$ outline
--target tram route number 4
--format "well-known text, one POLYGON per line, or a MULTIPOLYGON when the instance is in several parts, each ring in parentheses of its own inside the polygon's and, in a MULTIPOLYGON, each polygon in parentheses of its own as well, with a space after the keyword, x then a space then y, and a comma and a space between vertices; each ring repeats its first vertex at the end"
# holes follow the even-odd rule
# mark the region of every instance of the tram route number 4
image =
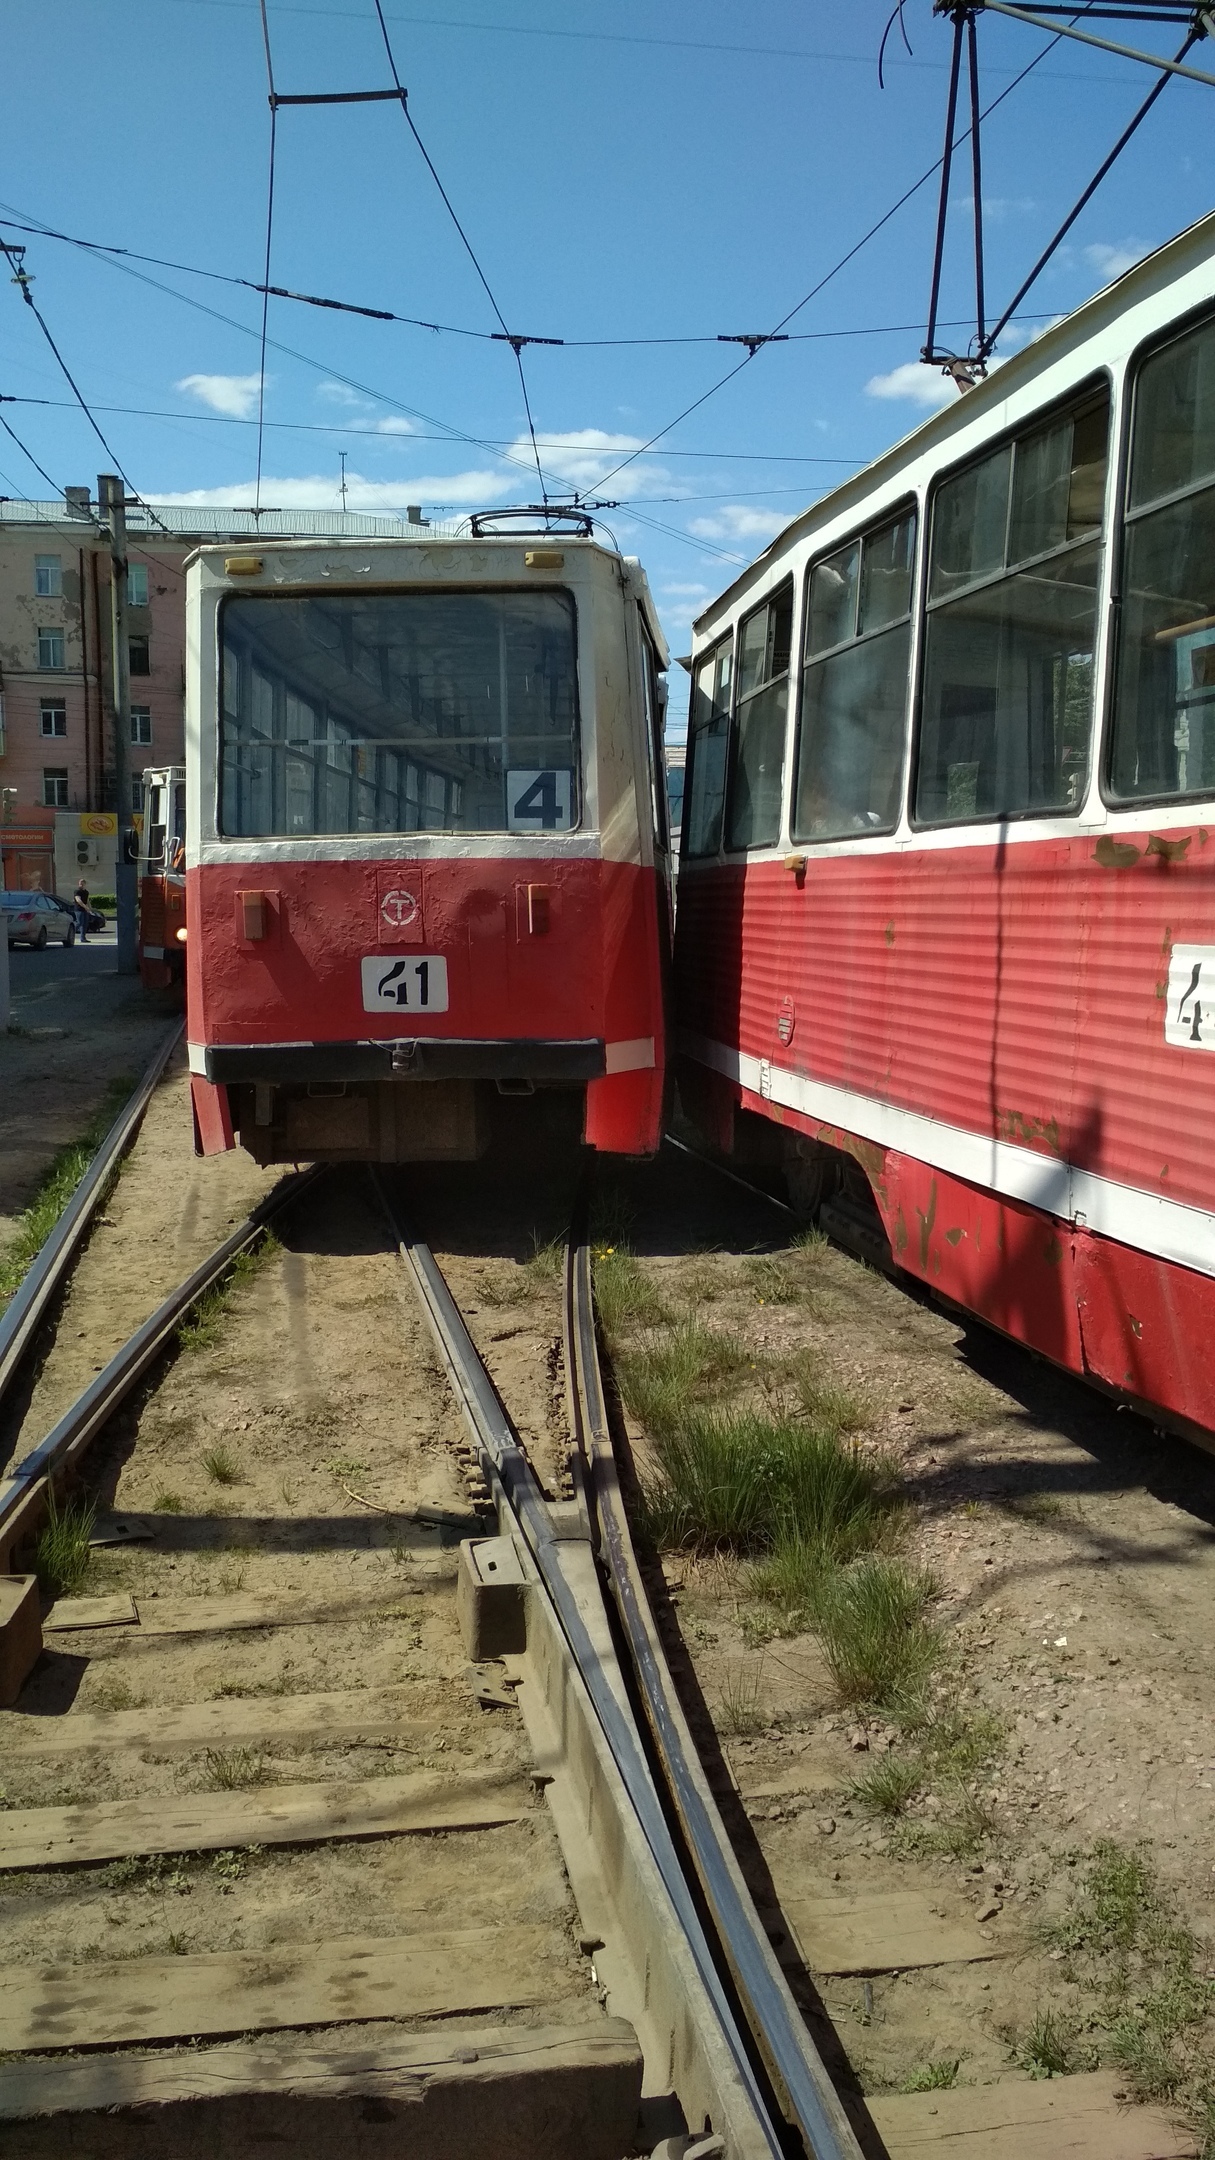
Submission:
POLYGON ((506 772, 507 825, 510 832, 548 832, 569 830, 572 822, 572 774, 569 770, 555 769, 538 770, 512 769, 506 772))
POLYGON ((414 1014, 441 1014, 448 1010, 447 960, 440 956, 395 956, 381 954, 362 958, 361 965, 363 1009, 368 1012, 392 1011, 414 1014))
POLYGON ((1171 949, 1165 1017, 1165 1038, 1168 1043, 1181 1047, 1215 1051, 1215 946, 1175 945, 1171 949))

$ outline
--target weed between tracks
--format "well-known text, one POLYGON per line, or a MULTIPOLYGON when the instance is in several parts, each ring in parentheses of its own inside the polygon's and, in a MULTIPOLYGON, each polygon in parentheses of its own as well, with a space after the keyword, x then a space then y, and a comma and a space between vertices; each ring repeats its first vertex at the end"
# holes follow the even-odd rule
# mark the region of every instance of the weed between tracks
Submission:
POLYGON ((52 1487, 48 1492, 48 1515, 38 1538, 35 1555, 35 1570, 41 1589, 53 1596, 70 1595, 79 1591, 87 1580, 92 1563, 90 1543, 96 1516, 96 1503, 73 1499, 60 1504, 52 1487))
POLYGON ((57 1151, 29 1207, 19 1216, 16 1237, 0 1260, 0 1310, 11 1299, 89 1168, 101 1142, 136 1084, 132 1077, 122 1077, 111 1083, 95 1116, 80 1137, 57 1151))
POLYGON ((272 1232, 263 1231, 254 1246, 238 1253, 221 1281, 209 1289, 197 1300, 190 1319, 182 1323, 178 1330, 178 1340, 183 1350, 196 1351, 212 1347, 218 1339, 222 1323, 234 1292, 252 1279, 269 1260, 281 1252, 281 1245, 272 1232))

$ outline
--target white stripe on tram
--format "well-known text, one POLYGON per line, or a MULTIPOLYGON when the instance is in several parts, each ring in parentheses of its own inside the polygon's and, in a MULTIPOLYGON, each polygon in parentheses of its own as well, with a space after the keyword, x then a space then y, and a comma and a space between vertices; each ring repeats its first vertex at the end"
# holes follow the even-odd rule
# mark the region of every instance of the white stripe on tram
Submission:
POLYGON ((1080 1169, 1074 1165, 807 1076, 683 1029, 678 1044, 686 1054, 766 1100, 881 1146, 890 1148, 964 1180, 1170 1262, 1215 1276, 1215 1214, 1080 1169))

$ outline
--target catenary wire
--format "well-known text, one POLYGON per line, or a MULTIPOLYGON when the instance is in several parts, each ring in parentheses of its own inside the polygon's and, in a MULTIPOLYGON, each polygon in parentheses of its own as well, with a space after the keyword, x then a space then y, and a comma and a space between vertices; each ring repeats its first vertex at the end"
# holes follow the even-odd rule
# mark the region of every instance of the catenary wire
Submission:
MULTIPOLYGON (((938 158, 776 324, 768 338, 776 338, 797 316, 928 182, 940 168, 943 159, 938 158)), ((760 346, 756 345, 732 368, 673 420, 649 438, 644 445, 606 473, 598 484, 601 490, 636 458, 646 453, 668 433, 723 389, 753 361, 760 346)), ((1018 87, 1060 40, 1063 32, 1057 32, 983 111, 981 118, 986 119, 1018 87)), ((966 141, 969 129, 958 140, 966 141)))
POLYGON ((547 504, 547 487, 539 450, 522 355, 523 340, 511 334, 501 309, 475 251, 449 197, 410 111, 407 91, 401 82, 390 40, 381 0, 373 0, 389 66, 405 120, 493 309, 503 336, 514 354, 542 499, 547 504))
POLYGON ((24 249, 14 250, 0 235, 0 247, 14 274, 13 280, 18 286, 24 300, 33 313, 41 331, 79 407, 123 481, 124 488, 146 510, 150 509, 133 485, 99 425, 64 358, 45 319, 30 290, 31 280, 24 266, 24 249))

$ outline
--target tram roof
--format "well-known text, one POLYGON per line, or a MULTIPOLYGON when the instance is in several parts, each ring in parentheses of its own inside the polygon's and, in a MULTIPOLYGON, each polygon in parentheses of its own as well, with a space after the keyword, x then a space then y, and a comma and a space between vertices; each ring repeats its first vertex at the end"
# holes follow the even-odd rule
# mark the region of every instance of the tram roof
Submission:
MULTIPOLYGON (((1094 348, 1088 363, 1095 367, 1101 360, 1100 338, 1134 307, 1167 294, 1170 288, 1208 263, 1215 267, 1215 215, 1212 211, 1142 259, 993 370, 991 374, 926 419, 855 474, 796 515, 769 544, 695 619, 694 630, 715 620, 728 602, 795 541, 840 517, 896 477, 900 469, 939 449, 946 464, 951 440, 986 415, 993 417, 993 434, 1004 424, 999 409, 1057 363, 1091 343, 1094 348)), ((1159 310, 1159 327, 1194 303, 1159 310)), ((1215 280, 1207 296, 1215 296, 1215 280)))

